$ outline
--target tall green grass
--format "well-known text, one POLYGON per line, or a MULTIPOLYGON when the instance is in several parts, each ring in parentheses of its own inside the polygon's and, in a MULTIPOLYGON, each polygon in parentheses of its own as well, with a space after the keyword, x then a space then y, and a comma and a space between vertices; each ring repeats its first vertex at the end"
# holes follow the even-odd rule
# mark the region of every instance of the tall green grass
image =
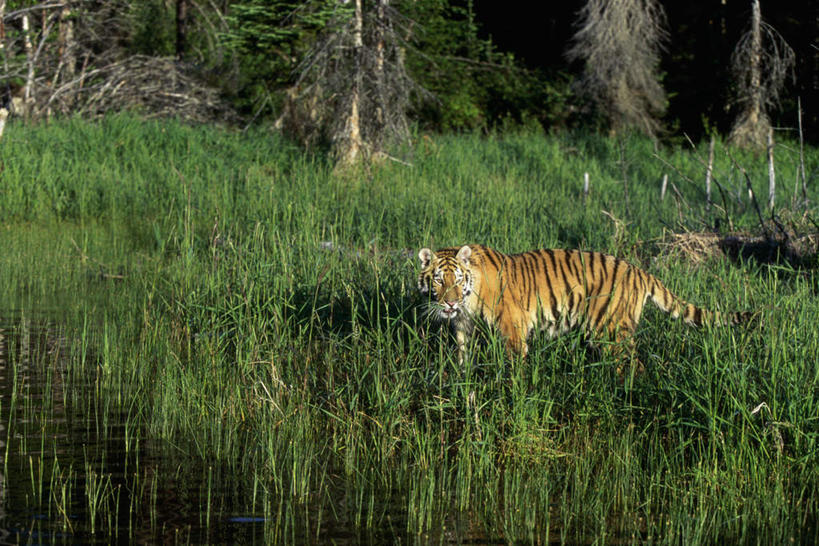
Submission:
MULTIPOLYGON (((770 543, 817 538, 817 437, 819 413, 816 270, 709 259, 697 266, 658 254, 653 242, 667 229, 699 229, 715 223, 751 230, 757 222, 741 174, 718 142, 714 173, 728 197, 709 209, 699 184, 706 172, 693 151, 659 148, 640 138, 607 139, 584 134, 421 137, 411 167, 391 163, 337 175, 323 156, 303 153, 278 136, 258 129, 244 133, 114 117, 95 124, 72 119, 39 126, 9 125, 1 143, 0 291, 8 308, 47 310, 70 331, 72 374, 93 386, 93 408, 100 416, 124 416, 137 442, 164 440, 216 467, 222 480, 239 481, 265 513, 268 538, 323 541, 339 531, 371 540, 399 537, 419 542, 452 540, 713 542, 720 539, 770 543), (684 298, 710 308, 763 310, 757 327, 692 331, 659 313, 648 313, 638 333, 638 350, 647 372, 621 381, 611 363, 586 350, 579 336, 536 340, 527 361, 507 361, 499 341, 490 336, 461 367, 446 335, 424 319, 415 291, 416 249, 479 241, 510 253, 548 245, 610 251, 642 264, 684 298), (659 200, 664 173, 676 188, 659 200), (591 193, 583 202, 583 173, 590 173, 591 193)), ((781 202, 790 202, 796 177, 794 147, 777 147, 781 202)), ((764 195, 768 168, 761 158, 730 151, 764 195)), ((819 170, 819 150, 808 150, 807 171, 819 170)), ((97 475, 101 497, 109 485, 97 475)))

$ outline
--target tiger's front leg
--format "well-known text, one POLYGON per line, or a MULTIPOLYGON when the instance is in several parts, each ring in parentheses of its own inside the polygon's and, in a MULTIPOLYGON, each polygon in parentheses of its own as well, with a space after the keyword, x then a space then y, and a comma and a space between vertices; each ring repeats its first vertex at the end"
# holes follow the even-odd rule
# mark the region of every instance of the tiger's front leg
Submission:
POLYGON ((501 320, 499 326, 501 333, 505 339, 507 353, 510 359, 517 354, 524 358, 528 355, 528 345, 526 341, 529 329, 519 322, 509 319, 505 320, 501 320))
POLYGON ((469 338, 468 332, 461 328, 457 328, 456 331, 456 338, 458 349, 458 359, 459 365, 463 365, 465 360, 467 356, 467 350, 466 346, 469 338))

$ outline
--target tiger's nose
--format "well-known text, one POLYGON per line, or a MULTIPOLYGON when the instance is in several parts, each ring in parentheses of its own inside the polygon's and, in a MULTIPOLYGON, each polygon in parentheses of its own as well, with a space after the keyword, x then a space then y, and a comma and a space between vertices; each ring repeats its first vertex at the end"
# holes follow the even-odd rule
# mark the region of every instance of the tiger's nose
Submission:
POLYGON ((451 317, 455 315, 458 311, 458 302, 453 302, 445 301, 441 310, 442 315, 446 317, 451 317))
POLYGON ((448 301, 444 302, 444 312, 448 314, 455 313, 458 309, 458 302, 456 301, 448 301))

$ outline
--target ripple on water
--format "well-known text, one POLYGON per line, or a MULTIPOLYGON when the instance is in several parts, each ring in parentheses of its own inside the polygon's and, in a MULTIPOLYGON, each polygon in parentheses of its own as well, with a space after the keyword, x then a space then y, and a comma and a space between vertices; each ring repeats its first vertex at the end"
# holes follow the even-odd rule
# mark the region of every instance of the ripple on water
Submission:
POLYGON ((0 313, 0 459, 0 544, 70 542, 95 543, 127 542, 146 543, 173 542, 250 543, 263 542, 265 518, 258 507, 247 506, 249 496, 229 478, 234 474, 208 467, 167 443, 150 440, 125 411, 107 410, 92 382, 70 371, 71 344, 64 329, 49 319, 49 314, 8 310, 0 313))

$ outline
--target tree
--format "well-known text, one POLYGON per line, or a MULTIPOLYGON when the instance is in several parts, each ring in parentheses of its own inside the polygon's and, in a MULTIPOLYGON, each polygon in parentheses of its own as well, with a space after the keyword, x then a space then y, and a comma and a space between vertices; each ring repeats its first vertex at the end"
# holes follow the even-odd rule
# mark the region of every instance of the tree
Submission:
POLYGON ((412 22, 412 47, 407 49, 407 69, 418 84, 428 91, 433 100, 421 100, 413 101, 411 114, 426 127, 438 130, 471 130, 527 120, 537 120, 546 125, 559 124, 565 120, 570 110, 565 103, 570 93, 566 74, 527 69, 522 62, 510 53, 499 50, 491 38, 482 37, 486 32, 478 20, 472 1, 458 2, 447 0, 410 0, 403 3, 403 11, 412 22))
MULTIPOLYGON (((67 114, 95 117, 111 111, 138 110, 148 116, 171 116, 201 121, 232 117, 232 113, 212 87, 204 84, 192 65, 179 62, 168 54, 173 51, 174 37, 172 32, 174 21, 173 14, 160 0, 133 2, 126 0, 63 0, 59 2, 25 0, 1 4, 0 49, 3 70, 0 76, 0 87, 14 107, 11 113, 36 118, 67 114)), ((202 38, 194 39, 193 19, 187 16, 186 54, 190 55, 202 38)))
POLYGON ((729 142, 739 146, 760 150, 765 148, 772 127, 766 111, 777 105, 788 74, 793 68, 795 61, 795 53, 776 30, 762 20, 759 0, 752 0, 751 27, 739 40, 731 58, 731 69, 736 85, 736 95, 734 102, 741 109, 729 136, 729 142))
POLYGON ((188 0, 176 0, 176 34, 175 47, 176 57, 180 59, 183 58, 187 48, 188 16, 188 0))
MULTIPOLYGON (((417 88, 404 67, 405 41, 399 30, 405 21, 389 0, 354 1, 335 4, 336 12, 313 48, 298 67, 299 77, 290 90, 290 104, 286 106, 283 117, 302 122, 306 117, 314 130, 305 136, 307 140, 315 140, 316 133, 330 141, 338 166, 347 166, 365 159, 384 156, 397 145, 409 143, 409 129, 406 115, 410 90, 417 88)), ((288 126, 285 118, 281 124, 288 126)))
POLYGON ((667 101, 658 71, 661 51, 667 38, 665 14, 658 0, 588 0, 580 13, 579 27, 566 54, 569 60, 583 62, 582 74, 577 86, 580 94, 588 98, 608 120, 612 132, 618 132, 627 127, 633 127, 654 137, 661 127, 659 119, 665 111, 667 101))
POLYGON ((225 17, 227 28, 221 35, 221 41, 235 65, 228 87, 239 109, 255 117, 279 113, 292 102, 293 86, 298 76, 296 69, 300 61, 314 45, 318 36, 337 12, 338 0, 314 0, 307 2, 292 0, 242 0, 232 3, 225 17))

